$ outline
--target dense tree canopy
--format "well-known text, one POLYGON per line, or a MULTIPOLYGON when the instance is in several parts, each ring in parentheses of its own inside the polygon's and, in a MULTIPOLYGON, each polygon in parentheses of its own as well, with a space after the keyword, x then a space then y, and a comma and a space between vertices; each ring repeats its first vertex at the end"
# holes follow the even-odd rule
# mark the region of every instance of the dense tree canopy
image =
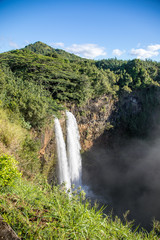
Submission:
POLYGON ((90 99, 106 94, 112 95, 113 97, 117 96, 122 92, 127 92, 129 93, 140 88, 149 88, 153 86, 159 87, 160 79, 160 63, 149 61, 151 60, 142 61, 137 59, 129 61, 124 61, 115 59, 111 59, 98 61, 84 59, 77 56, 58 49, 55 49, 41 42, 36 42, 35 44, 31 44, 20 50, 15 50, 0 54, 0 98, 4 107, 19 113, 24 120, 35 127, 39 125, 39 127, 48 114, 61 108, 61 104, 65 102, 73 102, 77 104, 83 105, 90 99))

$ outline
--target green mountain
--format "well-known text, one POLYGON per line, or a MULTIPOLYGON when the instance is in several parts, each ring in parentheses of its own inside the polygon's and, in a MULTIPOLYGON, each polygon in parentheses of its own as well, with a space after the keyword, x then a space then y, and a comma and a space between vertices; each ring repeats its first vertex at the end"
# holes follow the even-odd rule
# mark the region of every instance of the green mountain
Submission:
POLYGON ((47 45, 41 42, 37 42, 27 46, 24 48, 19 50, 15 50, 0 54, 1 89, 2 89, 0 97, 2 102, 5 107, 18 112, 22 117, 34 127, 40 125, 42 121, 46 118, 48 112, 53 110, 57 111, 61 104, 72 103, 83 106, 91 99, 97 98, 104 95, 112 96, 113 98, 117 98, 124 93, 128 94, 139 89, 145 91, 154 87, 159 89, 160 77, 160 63, 156 62, 139 60, 123 61, 115 59, 111 59, 98 61, 90 60, 81 58, 61 50, 54 49, 47 45), (36 109, 33 110, 32 101, 34 97, 36 109), (28 100, 25 99, 27 95, 28 100))
MULTIPOLYGON (((44 88, 52 95, 53 99, 58 100, 62 102, 66 101, 70 101, 78 103, 85 103, 89 98, 98 96, 104 93, 114 92, 114 87, 115 83, 112 77, 114 75, 113 72, 107 71, 100 69, 95 65, 95 61, 82 59, 78 57, 74 60, 70 60, 71 56, 70 54, 65 52, 65 57, 57 51, 61 57, 53 56, 47 56, 38 53, 44 53, 47 51, 56 51, 48 46, 39 42, 36 43, 25 48, 20 50, 16 50, 1 54, 0 55, 0 65, 5 67, 14 74, 15 77, 27 82, 33 83, 44 88), (28 50, 31 49, 32 51, 28 50)), ((2 70, 3 72, 6 70, 2 70)))
POLYGON ((63 50, 59 49, 55 49, 42 42, 39 41, 32 44, 27 45, 24 49, 27 50, 34 52, 38 54, 42 54, 43 55, 57 58, 60 57, 65 58, 71 60, 80 60, 81 58, 73 54, 71 54, 63 50))

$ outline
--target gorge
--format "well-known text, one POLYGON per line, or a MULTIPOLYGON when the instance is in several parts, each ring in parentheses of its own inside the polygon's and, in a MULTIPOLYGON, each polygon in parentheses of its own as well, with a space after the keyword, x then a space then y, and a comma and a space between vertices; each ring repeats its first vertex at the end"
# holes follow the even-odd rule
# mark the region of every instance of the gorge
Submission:
MULTIPOLYGON (((79 145, 76 139, 76 134, 71 131, 74 127, 75 121, 73 114, 67 111, 67 127, 66 134, 68 151, 68 156, 71 156, 73 166, 70 170, 70 176, 72 176, 72 170, 76 177, 82 175, 83 182, 76 185, 87 186, 92 192, 91 196, 98 200, 101 204, 105 204, 107 207, 105 211, 107 214, 113 210, 113 215, 119 215, 123 220, 123 214, 129 210, 128 219, 130 221, 135 220, 135 225, 139 224, 147 229, 150 229, 153 216, 158 220, 160 212, 159 205, 160 190, 158 184, 160 179, 159 172, 160 168, 159 153, 159 114, 154 111, 154 123, 151 119, 152 127, 148 133, 148 137, 127 136, 121 129, 121 125, 116 129, 104 130, 102 134, 94 140, 95 135, 87 139, 94 142, 87 145, 92 145, 90 148, 82 153, 82 159, 83 163, 82 168, 83 174, 80 172, 76 174, 76 157, 79 156, 76 150, 79 145)), ((79 126, 81 137, 81 142, 83 147, 83 140, 86 144, 87 138, 83 137, 85 133, 81 130, 87 128, 90 132, 90 128, 96 130, 94 127, 99 121, 98 114, 96 120, 94 112, 89 112, 90 116, 94 116, 94 120, 86 121, 83 116, 83 123, 79 122, 79 126), (87 125, 86 127, 81 127, 83 126, 80 124, 87 125)), ((140 104, 139 98, 137 98, 137 111, 135 111, 135 103, 132 105, 134 113, 133 117, 140 113, 138 104, 140 104)), ((101 114, 101 121, 105 122, 109 114, 107 111, 101 114)), ((123 102, 123 107, 132 102, 133 96, 123 102)), ((91 105, 96 103, 96 101, 89 106, 93 111, 96 109, 91 105)), ((96 110, 101 107, 102 99, 96 110)), ((72 111, 76 113, 76 111, 72 107, 72 111)), ((147 122, 143 124, 148 124, 147 122)), ((75 181, 70 182, 75 183, 75 181)))
MULTIPOLYGON (((24 237, 32 231, 39 236, 37 232, 38 227, 34 229, 33 224, 40 224, 44 240, 49 227, 51 233, 57 235, 67 229, 65 237, 69 239, 76 226, 81 226, 78 231, 78 237, 83 239, 82 232, 85 237, 94 236, 96 228, 96 236, 113 236, 113 232, 106 231, 105 220, 109 224, 122 224, 126 223, 123 216, 129 209, 128 221, 135 220, 134 226, 144 227, 149 230, 153 229, 151 225, 154 217, 159 220, 160 213, 159 196, 160 198, 159 175, 160 166, 159 153, 160 96, 160 63, 148 60, 142 61, 138 59, 125 61, 114 59, 109 59, 97 61, 82 58, 61 50, 54 49, 41 42, 37 42, 22 49, 0 54, 0 84, 1 88, 0 95, 0 149, 1 153, 11 155, 18 161, 18 169, 22 172, 23 178, 11 188, 13 192, 12 197, 7 187, 0 199, 2 205, 1 216, 24 237), (68 190, 72 184, 77 185, 88 186, 94 196, 94 200, 98 199, 100 206, 105 204, 106 208, 107 218, 96 218, 94 226, 87 225, 87 229, 93 230, 92 235, 85 235, 83 220, 87 224, 91 222, 87 214, 92 214, 86 207, 81 196, 79 201, 73 199, 73 205, 58 184, 65 182, 68 190), (23 181, 34 186, 27 185, 21 187, 23 181), (116 216, 120 217, 121 221, 114 220, 116 216), (113 221, 109 219, 112 211, 113 221), (102 233, 97 227, 104 228, 102 233), (24 226, 25 232, 20 231, 24 226), (12 207, 7 208, 9 202, 12 207)), ((115 231, 122 239, 124 228, 122 232, 115 231)), ((157 235, 158 228, 152 231, 157 235)))

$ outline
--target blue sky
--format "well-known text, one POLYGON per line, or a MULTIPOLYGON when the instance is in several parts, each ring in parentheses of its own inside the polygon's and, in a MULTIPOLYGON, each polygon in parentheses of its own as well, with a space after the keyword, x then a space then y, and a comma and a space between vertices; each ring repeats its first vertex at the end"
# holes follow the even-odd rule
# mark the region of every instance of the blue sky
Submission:
POLYGON ((55 48, 60 48, 86 58, 100 59, 117 57, 118 59, 149 58, 160 62, 160 1, 158 0, 110 0, 80 0, 82 1, 63 0, 0 0, 0 52, 8 51, 12 49, 21 48, 30 43, 41 41, 55 48))

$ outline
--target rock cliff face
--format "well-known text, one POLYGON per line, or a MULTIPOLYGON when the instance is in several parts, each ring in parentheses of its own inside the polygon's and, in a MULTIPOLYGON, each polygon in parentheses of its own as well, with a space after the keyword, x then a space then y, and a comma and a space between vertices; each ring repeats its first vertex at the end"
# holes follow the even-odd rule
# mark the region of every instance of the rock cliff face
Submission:
POLYGON ((113 210, 113 214, 123 217, 123 214, 129 209, 130 213, 127 218, 129 221, 135 219, 135 224, 142 226, 150 230, 150 224, 154 216, 158 221, 160 214, 159 202, 157 202, 158 196, 160 196, 160 189, 157 184, 160 180, 159 173, 155 170, 160 169, 159 163, 160 125, 160 92, 150 88, 151 89, 144 89, 130 93, 125 93, 120 95, 118 100, 115 104, 110 116, 111 123, 115 127, 110 131, 106 131, 99 137, 94 142, 93 146, 82 155, 83 161, 83 184, 91 187, 93 192, 107 201, 107 212, 109 204, 113 210), (148 211, 151 205, 153 208, 148 211))
POLYGON ((103 96, 103 97, 95 99, 90 100, 84 107, 79 107, 73 106, 73 105, 69 107, 70 111, 74 114, 77 120, 79 128, 80 133, 82 150, 85 151, 92 147, 94 141, 101 135, 102 135, 104 131, 109 129, 112 127, 110 123, 110 119, 113 109, 114 111, 114 106, 115 100, 111 99, 113 98, 109 96, 103 96))

